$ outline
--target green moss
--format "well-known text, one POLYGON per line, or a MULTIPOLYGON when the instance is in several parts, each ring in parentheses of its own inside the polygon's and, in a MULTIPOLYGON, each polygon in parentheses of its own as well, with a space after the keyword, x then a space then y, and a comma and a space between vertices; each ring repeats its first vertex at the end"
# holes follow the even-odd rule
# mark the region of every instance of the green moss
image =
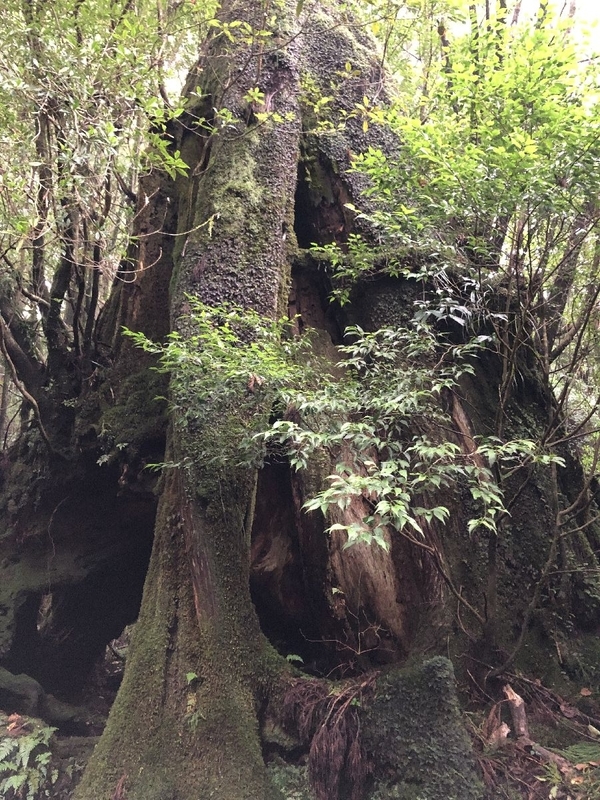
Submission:
MULTIPOLYGON (((290 92, 285 74, 276 70, 272 79, 283 85, 277 100, 279 113, 290 113, 290 121, 255 128, 240 121, 240 131, 230 135, 228 129, 213 143, 209 168, 203 174, 194 193, 181 195, 180 220, 192 219, 192 229, 183 248, 183 239, 176 254, 172 285, 176 319, 180 308, 185 305, 185 293, 198 295, 202 301, 216 305, 227 301, 251 307, 271 316, 277 306, 281 287, 288 282, 289 268, 287 239, 294 235, 292 221, 300 124, 295 92, 290 92), (289 236, 283 236, 286 224, 289 236)), ((234 83, 222 101, 237 117, 243 104, 243 81, 234 83)))
POLYGON ((257 181, 255 173, 256 163, 253 158, 249 157, 244 158, 246 151, 240 152, 232 148, 233 162, 227 178, 220 186, 221 203, 216 203, 223 215, 238 223, 252 209, 259 209, 264 201, 264 191, 257 181))
POLYGON ((308 770, 306 766, 295 766, 287 764, 280 759, 269 764, 268 770, 272 783, 280 792, 283 800, 314 800, 314 796, 309 787, 308 770))
POLYGON ((452 665, 446 658, 436 657, 419 667, 392 671, 378 681, 376 699, 363 716, 363 744, 376 765, 375 784, 371 800, 482 800, 483 787, 477 775, 471 745, 463 725, 457 699, 452 665))
POLYGON ((542 614, 538 614, 535 618, 527 633, 526 637, 516 660, 516 666, 519 672, 536 677, 546 686, 550 686, 560 693, 569 693, 569 684, 557 656, 557 646, 555 641, 549 638, 545 631, 542 614))
POLYGON ((142 444, 164 434, 166 427, 166 417, 167 405, 165 401, 156 399, 165 394, 166 384, 165 377, 148 368, 146 368, 129 376, 120 384, 115 404, 105 407, 98 425, 98 435, 105 448, 110 451, 113 447, 123 448, 127 447, 134 451, 142 444))
POLYGON ((210 593, 200 599, 201 612, 196 611, 184 534, 183 506, 180 481, 173 470, 166 474, 158 516, 154 550, 148 572, 140 616, 131 643, 124 679, 105 730, 76 796, 78 800, 109 800, 119 779, 127 774, 127 800, 196 800, 201 796, 217 800, 280 800, 280 796, 270 783, 262 758, 256 714, 256 683, 264 678, 261 643, 247 615, 248 608, 236 579, 227 574, 223 563, 237 558, 233 547, 217 540, 216 527, 206 534, 211 544, 222 549, 213 557, 218 567, 212 577, 216 584, 213 610, 206 607, 210 593), (190 671, 198 675, 192 688, 185 677, 190 671))
POLYGON ((600 638, 595 634, 585 634, 571 640, 568 644, 568 649, 565 654, 565 668, 569 676, 574 680, 592 689, 596 692, 600 691, 600 638))
MULTIPOLYGON (((566 748, 581 741, 581 736, 578 732, 568 725, 546 724, 530 719, 529 726, 530 735, 532 740, 544 747, 556 750, 561 750, 566 748)), ((566 724, 568 720, 564 720, 566 724)))

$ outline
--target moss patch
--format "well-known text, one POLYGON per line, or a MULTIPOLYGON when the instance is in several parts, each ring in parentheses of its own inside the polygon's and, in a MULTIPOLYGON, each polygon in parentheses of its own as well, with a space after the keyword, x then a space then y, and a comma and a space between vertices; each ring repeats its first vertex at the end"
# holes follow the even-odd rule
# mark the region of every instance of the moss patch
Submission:
POLYGON ((165 394, 166 384, 165 377, 147 368, 126 377, 119 388, 118 402, 105 408, 99 426, 99 438, 106 450, 110 451, 114 447, 121 449, 127 447, 130 452, 136 453, 140 446, 156 438, 164 437, 166 426, 166 401, 156 399, 165 394))
POLYGON ((596 692, 600 691, 600 640, 596 634, 590 634, 581 636, 569 642, 569 649, 565 658, 565 670, 572 679, 588 686, 596 692))
POLYGON ((377 697, 363 717, 363 742, 366 750, 376 764, 375 784, 371 800, 468 800, 482 800, 483 787, 477 775, 470 743, 462 722, 457 699, 452 665, 446 658, 436 657, 419 667, 392 671, 378 681, 377 697))
POLYGON ((283 760, 279 759, 268 765, 268 772, 272 783, 281 793, 283 800, 314 800, 314 796, 310 790, 308 776, 308 770, 306 766, 295 766, 286 764, 283 760))

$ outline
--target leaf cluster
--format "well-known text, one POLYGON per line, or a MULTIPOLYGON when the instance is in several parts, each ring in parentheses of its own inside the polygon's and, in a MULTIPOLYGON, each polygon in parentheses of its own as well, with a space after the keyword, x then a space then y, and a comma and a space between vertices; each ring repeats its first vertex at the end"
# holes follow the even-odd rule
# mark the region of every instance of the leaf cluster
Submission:
POLYGON ((159 371, 170 373, 170 401, 176 422, 187 441, 193 439, 198 442, 198 458, 215 466, 236 463, 262 463, 263 450, 253 435, 264 428, 272 409, 281 409, 283 389, 307 379, 313 367, 303 359, 308 349, 307 338, 293 339, 290 320, 275 320, 264 318, 254 311, 231 305, 211 307, 192 297, 188 297, 190 312, 180 324, 186 332, 171 332, 165 345, 151 343, 143 334, 125 331, 138 346, 160 357, 159 371))
POLYGON ((366 332, 356 325, 346 330, 347 344, 338 348, 343 358, 337 365, 339 372, 335 378, 321 382, 318 388, 293 395, 286 391, 286 400, 294 409, 294 418, 277 420, 259 437, 269 444, 282 448, 294 469, 307 469, 318 452, 325 452, 337 466, 326 487, 305 503, 306 510, 342 514, 358 501, 369 509, 359 520, 335 522, 328 529, 346 531, 348 546, 357 542, 373 543, 389 548, 389 531, 397 531, 414 541, 425 543, 425 526, 436 520, 443 524, 450 517, 448 507, 434 503, 436 494, 459 484, 467 485, 480 514, 468 523, 470 533, 481 526, 493 531, 504 512, 503 494, 491 468, 498 464, 505 468, 546 458, 533 442, 516 440, 506 443, 491 439, 480 439, 472 451, 466 451, 456 433, 446 403, 461 374, 473 372, 472 359, 485 344, 485 336, 460 346, 443 341, 432 327, 416 320, 411 326, 366 332))
POLYGON ((501 465, 506 468, 544 458, 532 442, 483 440, 469 453, 455 435, 446 402, 461 375, 473 371, 472 360, 485 342, 484 336, 460 346, 444 341, 431 325, 418 321, 409 326, 368 332, 355 325, 346 330, 347 343, 338 348, 342 360, 334 367, 325 365, 312 350, 310 336, 294 338, 290 321, 265 319, 253 311, 232 306, 211 308, 189 297, 190 313, 180 325, 186 331, 171 334, 166 345, 156 345, 138 333, 127 332, 139 346, 160 357, 159 370, 171 373, 171 402, 180 434, 194 444, 198 462, 218 466, 241 464, 261 465, 265 456, 287 459, 294 469, 306 469, 323 454, 337 467, 324 488, 306 502, 306 511, 319 510, 331 519, 330 531, 344 530, 348 545, 363 541, 389 548, 389 531, 397 531, 416 541, 425 542, 424 524, 448 521, 449 509, 433 500, 435 493, 464 482, 481 514, 469 522, 469 531, 483 526, 493 531, 504 510, 503 496, 491 468, 501 465), (357 500, 366 510, 357 521, 347 522, 343 515, 357 500), (331 514, 337 514, 341 521, 332 521, 331 514))

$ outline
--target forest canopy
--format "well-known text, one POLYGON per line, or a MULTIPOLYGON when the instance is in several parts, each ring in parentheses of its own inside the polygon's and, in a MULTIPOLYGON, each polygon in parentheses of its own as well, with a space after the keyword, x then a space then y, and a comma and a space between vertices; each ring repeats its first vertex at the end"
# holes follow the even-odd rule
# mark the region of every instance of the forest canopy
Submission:
MULTIPOLYGON (((338 8, 379 39, 386 77, 351 108, 339 108, 335 101, 355 67, 350 63, 322 89, 305 77, 302 96, 316 130, 325 134, 355 116, 364 126, 386 126, 398 136, 403 148, 391 158, 375 146, 353 154, 353 167, 369 177, 368 213, 360 196, 355 202, 380 239, 377 251, 355 235, 342 255, 334 245, 329 255, 336 277, 334 296, 344 296, 346 284, 371 271, 403 272, 402 253, 419 254, 428 269, 470 281, 468 302, 448 296, 442 300, 470 315, 481 313, 489 280, 510 282, 518 272, 528 279, 522 315, 544 316, 547 369, 566 396, 585 406, 588 400, 572 385, 577 369, 570 359, 583 325, 596 304, 594 269, 597 101, 597 68, 589 45, 582 44, 581 24, 573 8, 562 17, 546 2, 533 9, 455 2, 393 3, 338 4, 338 8)), ((146 230, 131 238, 140 172, 165 168, 173 177, 188 170, 169 127, 195 99, 181 96, 182 81, 197 59, 199 43, 218 35, 234 41, 269 41, 278 12, 265 13, 261 30, 238 18, 223 23, 210 3, 67 3, 63 6, 14 2, 3 11, 11 33, 2 54, 2 250, 8 387, 14 401, 25 391, 36 403, 50 361, 73 358, 86 364, 64 400, 73 400, 81 389, 77 384, 93 372, 94 329, 115 274, 125 281, 135 256, 126 247, 143 247, 146 230)), ((195 124, 212 137, 230 123, 228 110, 215 107, 195 124)), ((263 92, 256 86, 247 97, 264 125, 277 123, 267 109, 263 92)), ((502 319, 495 318, 498 346, 503 347, 502 319)), ((296 10, 310 16, 310 4, 299 3, 296 10)), ((591 342, 576 349, 579 362, 591 342)), ((506 382, 512 380, 510 363, 506 363, 506 382)))

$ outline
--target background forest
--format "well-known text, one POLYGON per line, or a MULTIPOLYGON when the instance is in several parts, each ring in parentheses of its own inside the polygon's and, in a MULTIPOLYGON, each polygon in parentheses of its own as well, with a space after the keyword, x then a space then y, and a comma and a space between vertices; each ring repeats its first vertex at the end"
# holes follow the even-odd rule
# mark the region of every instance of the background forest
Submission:
POLYGON ((600 128, 597 57, 577 4, 447 0, 335 1, 8 0, 1 11, 7 33, 0 57, 0 722, 0 794, 8 800, 73 797, 77 800, 460 800, 525 797, 589 800, 600 795, 600 372, 600 128))

